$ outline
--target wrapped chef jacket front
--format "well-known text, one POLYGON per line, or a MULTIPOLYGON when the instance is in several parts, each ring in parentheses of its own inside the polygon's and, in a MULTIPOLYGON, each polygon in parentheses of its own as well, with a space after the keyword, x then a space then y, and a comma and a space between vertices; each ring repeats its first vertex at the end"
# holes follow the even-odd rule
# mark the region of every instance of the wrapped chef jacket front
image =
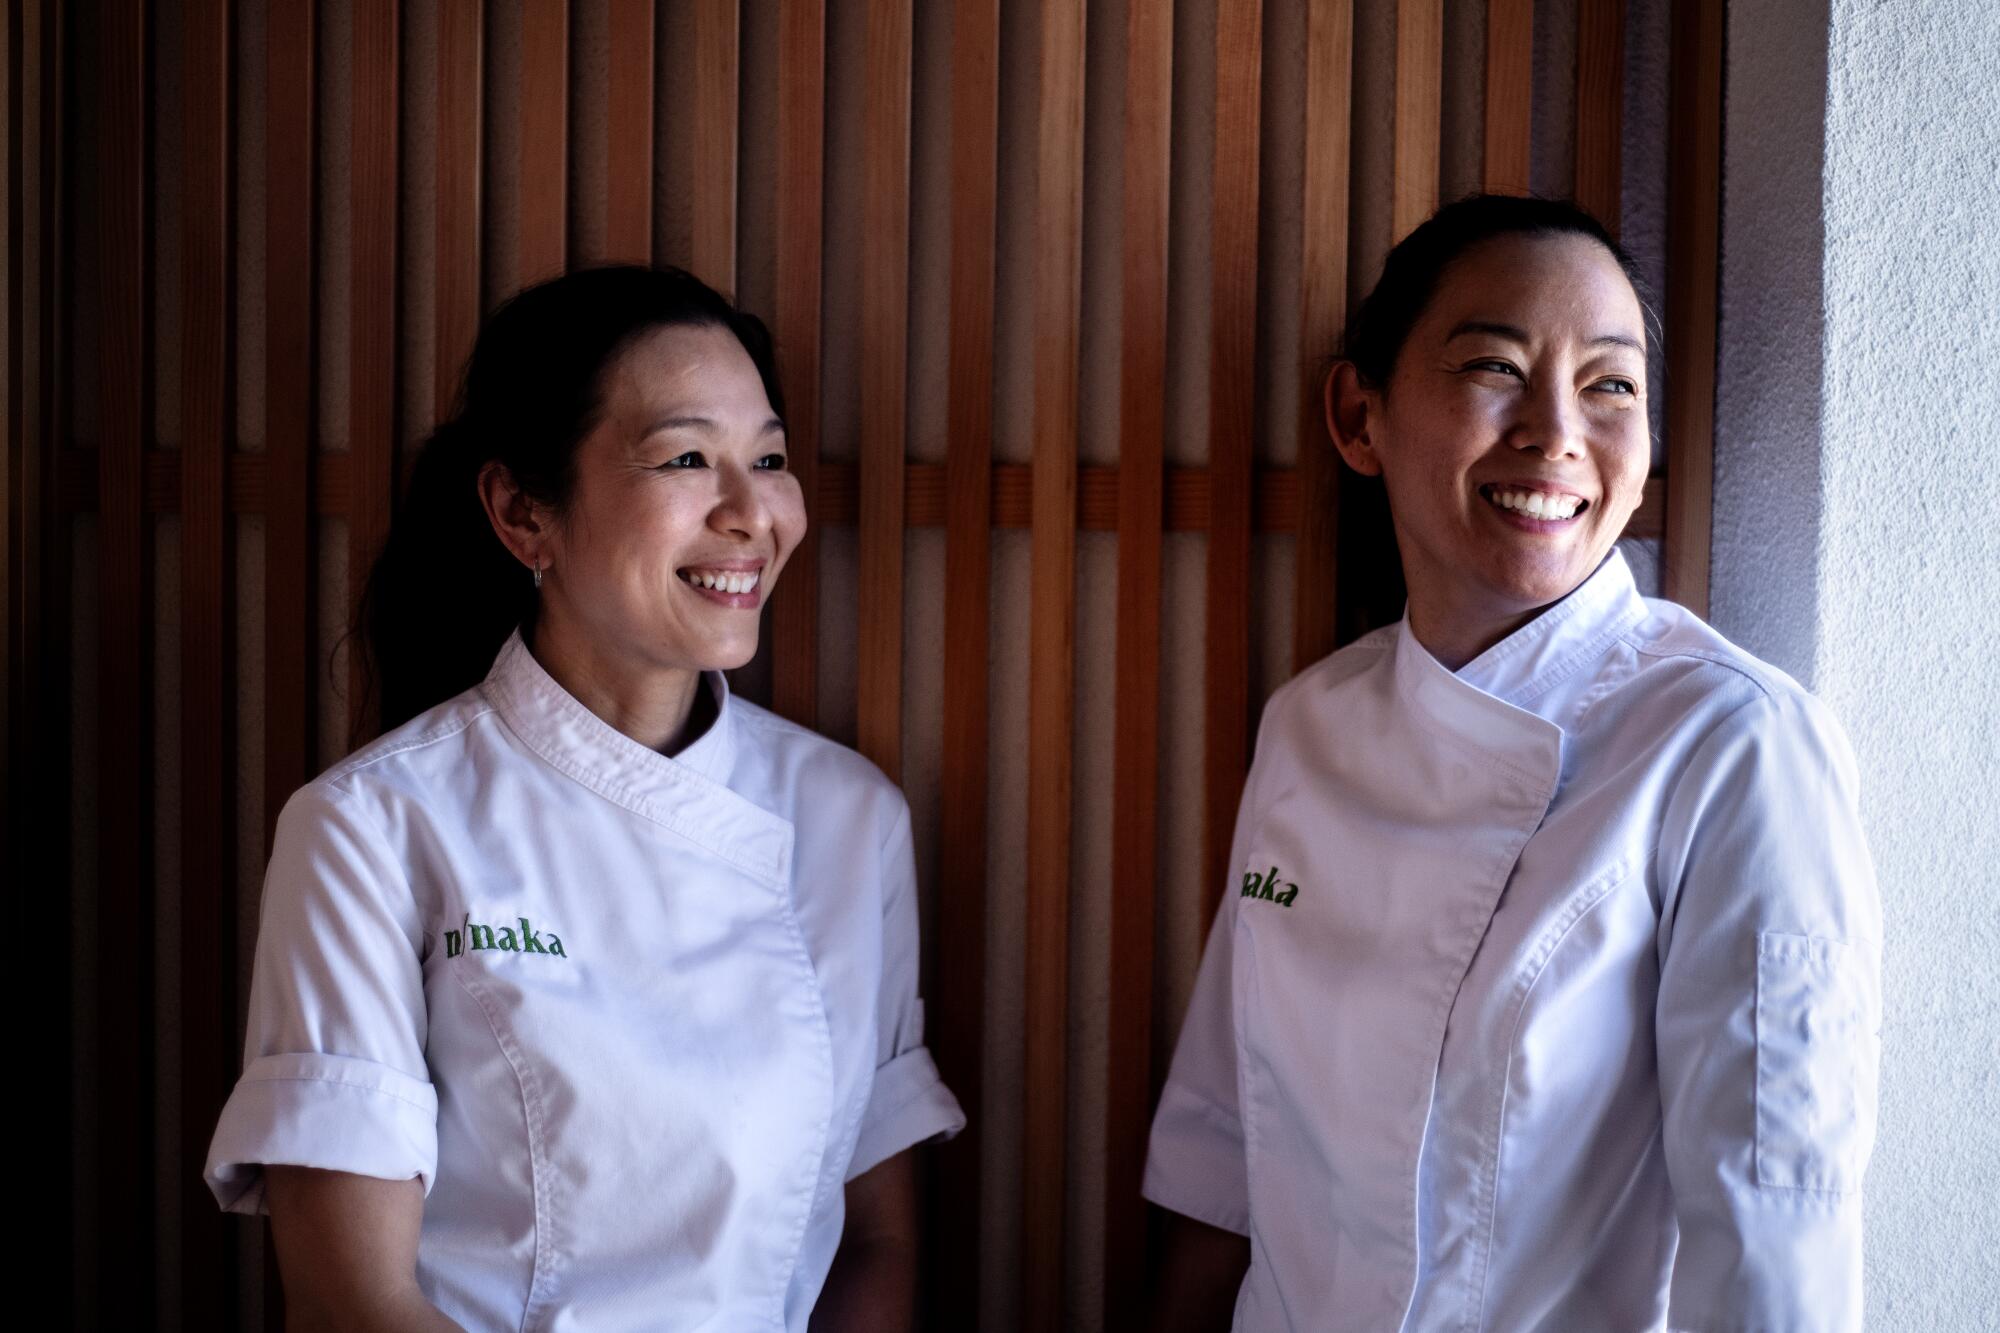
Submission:
POLYGON ((206 1178, 226 1209, 258 1211, 265 1163, 299 1165, 392 1179, 421 1177, 427 1192, 416 1269, 425 1296, 470 1329, 804 1328, 840 1241, 845 1183, 901 1150, 964 1124, 924 1045, 908 808, 897 789, 859 755, 728 695, 719 675, 705 677, 719 708, 706 734, 671 760, 614 731, 563 690, 514 636, 484 683, 385 736, 296 793, 281 815, 265 888, 243 1074, 216 1128, 206 1178))
POLYGON ((1859 1329, 1861 1184, 1875 1129, 1880 909, 1857 813, 1855 765, 1839 728, 1815 699, 1677 606, 1641 598, 1617 553, 1571 596, 1454 674, 1398 623, 1333 654, 1280 691, 1267 707, 1230 854, 1235 874, 1213 928, 1152 1133, 1144 1193, 1163 1206, 1251 1238, 1251 1263, 1236 1304, 1237 1330, 1700 1331, 1859 1329))

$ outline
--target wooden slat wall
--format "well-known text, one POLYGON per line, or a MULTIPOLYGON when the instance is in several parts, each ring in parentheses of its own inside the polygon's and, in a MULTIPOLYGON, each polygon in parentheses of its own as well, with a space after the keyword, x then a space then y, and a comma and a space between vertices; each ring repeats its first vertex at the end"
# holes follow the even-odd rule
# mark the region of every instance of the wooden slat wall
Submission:
MULTIPOLYGON (((178 1293, 184 1326, 245 1326, 259 1315, 224 1274, 250 1251, 212 1211, 196 1171, 237 1057, 236 847, 238 624, 260 645, 262 770, 249 785, 266 836, 287 795, 317 767, 322 699, 370 728, 352 675, 331 679, 316 589, 344 572, 349 605, 387 531, 415 400, 443 412, 488 299, 566 265, 678 259, 725 288, 765 293, 786 393, 790 462, 817 530, 858 527, 851 600, 823 596, 818 540, 794 553, 768 623, 771 702, 810 726, 823 688, 853 689, 855 743, 893 774, 911 744, 939 744, 918 833, 927 895, 930 1046, 975 1120, 965 1139, 929 1153, 924 1293, 929 1327, 1133 1328, 1156 1258, 1137 1196, 1152 1101, 1192 963, 1175 940, 1199 930, 1227 879, 1222 865, 1261 695, 1356 628, 1348 595, 1367 586, 1323 432, 1320 381, 1359 281, 1349 247, 1394 240, 1435 207, 1449 136, 1469 134, 1488 189, 1527 189, 1533 154, 1534 0, 869 0, 854 50, 830 51, 824 0, 703 1, 672 21, 650 0, 437 0, 434 65, 403 86, 407 23, 397 0, 355 0, 337 53, 317 41, 327 20, 310 2, 191 0, 101 7, 83 41, 56 46, 59 5, 10 10, 7 97, 12 110, 33 98, 27 51, 96 100, 74 157, 88 184, 75 265, 45 264, 49 317, 76 318, 84 370, 55 371, 29 309, 9 323, 9 387, 48 377, 39 427, 54 465, 38 474, 10 414, 8 557, 40 529, 56 566, 9 569, 9 756, 22 752, 22 627, 37 596, 69 604, 72 523, 87 523, 96 744, 80 789, 95 810, 81 899, 94 904, 89 1093, 93 1106, 167 1106, 180 1118, 155 1163, 156 1136, 116 1116, 88 1124, 80 1212, 103 1236, 101 1253, 79 1256, 90 1313, 108 1327, 153 1323, 156 1291, 178 1293), (178 864, 158 867, 151 835, 155 600, 180 644, 178 864), (1078 662, 1080 534, 1116 539, 1111 661, 1078 662), (155 1063, 154 884, 178 893, 178 1062, 155 1063), (858 394, 822 382, 827 265, 855 265, 858 394), (904 674, 906 602, 942 591, 941 698, 911 698, 904 674), (1109 966, 1100 1094, 1078 1062, 1077 967, 1109 966), (178 152, 155 164, 146 127, 157 96, 149 64, 164 40, 179 52, 178 152), (1079 749, 1078 669, 1116 672, 1108 760, 1079 749), (178 200, 177 302, 155 307, 156 180, 178 200), (152 348, 178 341, 175 440, 154 441, 152 348), (827 253, 830 173, 859 173, 853 253, 827 253), (233 535, 244 520, 261 526, 261 604, 238 605, 233 535), (1441 110, 1449 59, 1485 65, 1476 125, 1441 110), (1092 227, 1114 238, 1115 302, 1086 305, 1084 264, 1092 227), (234 72, 261 68, 262 161, 246 160, 234 72), (829 134, 829 62, 860 84, 858 138, 829 134), (94 1281, 163 1252, 158 1226, 177 1226, 178 1281, 94 1281), (1022 823, 993 825, 995 778, 1026 749, 1022 823), (1094 393, 1116 396, 1115 464, 1083 449, 1094 393), (820 460, 823 402, 851 403, 852 460, 820 460), (949 114, 942 166, 912 171, 915 116, 949 114), (427 99, 431 181, 410 183, 408 98, 427 99), (320 107, 348 108, 339 180, 322 180, 320 107), (1019 1194, 985 1160, 991 1122, 1017 1127, 1019 1194), (1026 593, 996 581, 996 533, 1025 533, 1026 593), (1478 51, 1446 51, 1446 4, 1485 10, 1478 51), (1175 799, 1201 833, 1198 869, 1165 856, 1175 799), (1365 34, 1393 32, 1394 68, 1378 84, 1357 76, 1365 34), (912 382, 913 340, 944 338, 946 385, 912 382), (1296 338, 1297 380, 1266 385, 1270 327, 1296 338), (262 180, 261 241, 238 237, 236 183, 262 180), (155 590, 155 521, 173 516, 180 574, 155 590), (986 1088, 991 1042, 1018 1042, 1019 1087, 986 1088), (1292 631, 1275 666, 1254 629, 1288 597, 1292 631), (1109 894, 1101 941, 1071 938, 1084 894, 1109 894), (1169 637, 1198 597, 1202 646, 1183 668, 1169 637), (679 31, 692 82, 663 78, 658 33, 679 31), (235 276, 248 264, 262 285, 255 326, 240 327, 235 276), (1078 822, 1080 784, 1111 784, 1104 827, 1078 822), (1110 844, 1109 884, 1071 883, 1092 845, 1110 844), (1103 1118, 1102 1160, 1079 1156, 1080 1105, 1103 1118), (418 224, 435 228, 427 267, 407 265, 398 244, 418 224), (1192 428, 1177 421, 1175 376, 1206 386, 1192 428), (1207 308, 1207 338, 1177 342, 1183 301, 1207 308), (1026 717, 1004 723, 999 683, 1026 680, 1026 717), (238 398, 261 403, 261 439, 236 440, 238 398), (1280 595, 1257 586, 1290 541, 1292 580, 1280 595), (339 236, 348 281, 320 283, 320 254, 339 236), (1018 1271, 982 1284, 981 1253, 1019 1253, 1018 1271), (341 522, 347 538, 323 572, 317 526, 341 522), (992 997, 1018 994, 1018 1030, 991 1024, 992 997), (695 176, 676 197, 654 175, 677 160, 695 176), (1115 330, 1117 354, 1086 374, 1093 339, 1115 330), (66 425, 74 396, 94 395, 83 436, 66 425), (1175 229, 1207 229, 1205 246, 1183 253, 1175 229), (917 61, 949 61, 948 77, 927 85, 917 61), (319 440, 322 420, 347 422, 346 439, 319 440), (1303 32, 1304 50, 1273 45, 1272 32, 1303 32), (344 338, 346 356, 322 362, 323 339, 344 338), (178 312, 173 330, 153 327, 155 308, 178 312)), ((1675 6, 1668 242, 1669 460, 1630 533, 1663 543, 1668 592, 1699 608, 1705 600, 1721 110, 1720 0, 1675 6)), ((1575 188, 1613 226, 1633 168, 1621 155, 1625 5, 1577 0, 1575 188)), ((25 128, 9 140, 10 297, 27 291, 25 128)))
MULTIPOLYGON (((98 547, 97 994, 94 1097, 101 1107, 146 1108, 154 1103, 154 1053, 150 1025, 134 1019, 150 1012, 154 977, 152 672, 153 656, 153 527, 143 511, 141 461, 153 388, 148 315, 152 308, 147 209, 149 75, 147 14, 139 5, 103 11, 95 43, 99 129, 95 207, 99 302, 97 333, 98 547)), ((98 1122, 96 1228, 107 1250, 148 1274, 155 1249, 153 1135, 137 1133, 122 1115, 106 1115, 98 1122)), ((143 1281, 108 1284, 98 1292, 98 1321, 108 1328, 147 1324, 152 1292, 143 1281)))
POLYGON ((1076 533, 1075 529, 1086 10, 1084 0, 1041 0, 1033 225, 1033 435, 1030 640, 1028 659, 1028 789, 1023 1177, 1023 1327, 1040 1333, 1064 1327, 1066 1196, 1068 973, 1076 533))
POLYGON ((1213 914, 1227 876, 1226 861, 1241 784, 1247 771, 1251 719, 1250 686, 1251 487, 1255 419, 1262 10, 1259 0, 1220 0, 1216 18, 1213 206, 1211 240, 1211 331, 1209 453, 1210 501, 1206 569, 1206 633, 1205 638, 1203 919, 1213 914))
POLYGON ((865 33, 863 187, 861 254, 860 410, 859 653, 857 725, 858 748, 894 780, 901 770, 904 474, 908 316, 910 107, 912 23, 911 0, 869 0, 865 33))
MULTIPOLYGON (((945 468, 946 569, 944 679, 954 684, 942 703, 938 883, 951 886, 936 899, 934 981, 927 1003, 933 1016, 930 1040, 941 1074, 968 1108, 982 1105, 986 962, 991 470, 1000 40, 999 0, 960 0, 953 13, 951 126, 948 453, 945 468)), ((934 1175, 930 1258, 926 1289, 930 1328, 965 1327, 976 1319, 980 1294, 982 1125, 975 1118, 958 1140, 939 1150, 934 1175)))
MULTIPOLYGON (((180 894, 181 1151, 184 1162, 204 1159, 209 1134, 235 1080, 239 1054, 234 1042, 236 959, 234 742, 234 518, 228 510, 226 469, 232 356, 231 319, 232 8, 228 0, 189 0, 182 16, 181 460, 180 894)), ((233 1235, 197 1173, 179 1173, 182 1272, 209 1275, 209 1280, 181 1282, 182 1324, 192 1329, 221 1327, 235 1288, 233 1235)))
POLYGON ((1109 1065, 1106 1085, 1105 1327, 1139 1329, 1145 1311, 1128 1293, 1143 1289, 1147 1273, 1147 1219, 1129 1203, 1139 1192, 1153 1089, 1152 1038, 1158 835, 1160 668, 1170 195, 1174 17, 1168 0, 1127 0, 1123 121, 1122 274, 1116 664, 1119 683, 1115 716, 1111 863, 1119 872, 1111 903, 1109 1065))

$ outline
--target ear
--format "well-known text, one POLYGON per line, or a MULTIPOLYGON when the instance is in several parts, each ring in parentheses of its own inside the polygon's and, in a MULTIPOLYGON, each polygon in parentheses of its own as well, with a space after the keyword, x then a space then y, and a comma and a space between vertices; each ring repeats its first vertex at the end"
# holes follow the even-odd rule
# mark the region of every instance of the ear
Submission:
POLYGON ((1342 457, 1353 470, 1364 476, 1380 476, 1382 469, 1372 432, 1380 414, 1381 401, 1379 393, 1366 387, 1352 361, 1341 360, 1334 364, 1323 385, 1323 404, 1328 431, 1342 457))
POLYGON ((499 540, 528 569, 549 569, 554 552, 551 548, 552 529, 547 511, 523 493, 504 464, 492 460, 483 466, 476 479, 481 503, 499 540))

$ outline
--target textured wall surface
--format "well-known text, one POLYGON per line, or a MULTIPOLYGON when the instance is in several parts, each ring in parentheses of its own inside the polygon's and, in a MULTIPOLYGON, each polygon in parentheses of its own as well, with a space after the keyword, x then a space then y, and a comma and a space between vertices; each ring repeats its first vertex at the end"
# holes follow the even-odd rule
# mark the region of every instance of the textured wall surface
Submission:
POLYGON ((2000 1088, 2000 873, 2000 704, 2000 529, 1994 495, 2000 440, 2000 7, 1989 4, 1786 3, 1737 7, 1730 32, 1724 353, 1719 397, 1714 612, 1722 630, 1808 680, 1846 722, 1863 770, 1864 814, 1880 877, 1887 921, 1881 1131, 1868 1182, 1868 1327, 1887 1330, 1990 1329, 2000 1317, 2000 1088), (1816 31, 1825 34, 1821 67, 1796 34, 1816 31), (1819 145, 1794 142, 1817 125, 1825 129, 1819 145))

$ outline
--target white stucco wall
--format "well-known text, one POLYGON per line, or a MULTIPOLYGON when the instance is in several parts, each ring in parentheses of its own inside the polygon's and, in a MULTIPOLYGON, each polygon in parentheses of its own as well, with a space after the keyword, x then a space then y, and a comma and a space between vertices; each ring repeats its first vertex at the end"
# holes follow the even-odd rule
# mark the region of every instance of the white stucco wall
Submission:
POLYGON ((1864 814, 1880 877, 1886 917, 1884 1057, 1879 1138, 1867 1185, 1868 1327, 1884 1331, 2000 1328, 2000 128, 2000 4, 1962 0, 1774 0, 1731 6, 1712 616, 1722 631, 1807 681, 1845 720, 1864 774, 1864 814))

